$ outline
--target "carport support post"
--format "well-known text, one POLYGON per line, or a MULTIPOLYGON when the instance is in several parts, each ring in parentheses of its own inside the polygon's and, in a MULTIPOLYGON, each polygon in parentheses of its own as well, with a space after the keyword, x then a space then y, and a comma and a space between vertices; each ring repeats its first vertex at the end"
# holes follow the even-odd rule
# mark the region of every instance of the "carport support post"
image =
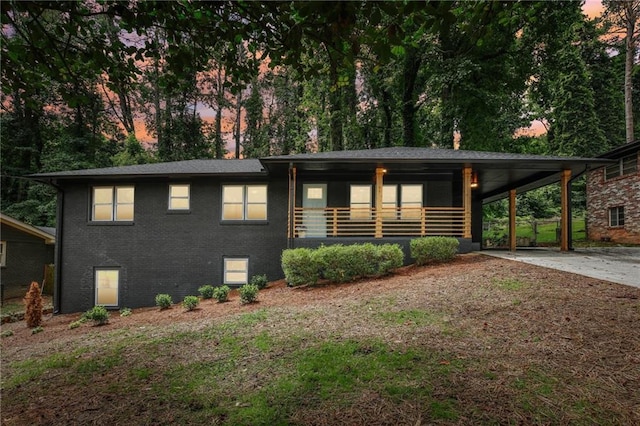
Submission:
POLYGON ((569 186, 571 175, 571 170, 562 170, 560 185, 561 187, 561 224, 560 247, 560 251, 569 251, 569 234, 571 215, 570 216, 569 186))
POLYGON ((376 170, 375 205, 375 238, 382 238, 383 234, 383 218, 382 211, 383 177, 386 171, 383 167, 377 167, 376 170))
POLYGON ((516 251, 516 189, 509 190, 509 251, 516 251))
POLYGON ((471 227, 471 207, 472 203, 471 188, 471 181, 472 171, 471 167, 464 167, 463 172, 463 197, 464 217, 463 238, 472 238, 471 227))

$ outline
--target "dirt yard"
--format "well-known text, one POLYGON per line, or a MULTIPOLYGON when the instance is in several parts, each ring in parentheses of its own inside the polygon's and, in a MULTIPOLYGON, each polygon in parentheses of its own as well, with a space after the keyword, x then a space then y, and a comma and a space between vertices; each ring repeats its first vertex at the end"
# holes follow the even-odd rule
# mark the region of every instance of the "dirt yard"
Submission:
MULTIPOLYGON (((374 336, 391 344, 429 347, 480 364, 490 371, 461 370, 447 382, 449 397, 459 409, 456 418, 435 422, 446 424, 484 423, 589 423, 589 419, 609 418, 611 424, 640 424, 640 289, 633 288, 526 264, 476 254, 460 255, 450 264, 421 267, 405 267, 392 276, 340 285, 323 285, 307 288, 288 288, 282 280, 259 292, 258 303, 242 306, 235 291, 230 294, 230 302, 219 304, 212 300, 202 301, 196 311, 186 312, 179 304, 164 312, 156 308, 135 309, 130 317, 121 317, 114 311, 107 325, 96 327, 87 323, 73 330, 68 326, 82 314, 46 316, 42 332, 35 334, 22 322, 3 324, 2 333, 12 330, 13 335, 2 338, 2 424, 103 424, 102 420, 116 424, 130 424, 142 419, 117 417, 86 405, 95 397, 93 387, 80 390, 76 384, 67 387, 64 377, 50 373, 44 377, 47 393, 38 395, 37 403, 25 402, 36 389, 27 382, 7 390, 8 381, 14 379, 19 364, 92 342, 104 346, 120 331, 155 330, 162 335, 183 330, 199 330, 241 314, 262 311, 309 313, 305 329, 319 336, 337 335, 357 339, 363 336, 374 336), (513 381, 533 365, 552 376, 559 393, 531 403, 555 406, 562 397, 593 406, 595 415, 562 414, 563 406, 550 418, 529 417, 514 407, 512 399, 522 392, 513 381), (428 328, 402 324, 384 329, 377 323, 362 316, 375 309, 408 312, 430 310, 442 312, 448 333, 431 333, 428 328)), ((319 412, 304 407, 295 410, 294 424, 393 424, 393 419, 362 409, 357 421, 338 410, 319 412)), ((114 369, 95 381, 108 383, 126 382, 132 366, 114 369)), ((134 392, 122 396, 129 401, 118 401, 118 394, 109 395, 111 408, 140 404, 134 392)), ((405 424, 431 423, 425 408, 405 424)), ((172 354, 175 359, 203 356, 196 346, 181 354, 172 354)), ((271 333, 287 333, 282 324, 272 324, 271 333)))

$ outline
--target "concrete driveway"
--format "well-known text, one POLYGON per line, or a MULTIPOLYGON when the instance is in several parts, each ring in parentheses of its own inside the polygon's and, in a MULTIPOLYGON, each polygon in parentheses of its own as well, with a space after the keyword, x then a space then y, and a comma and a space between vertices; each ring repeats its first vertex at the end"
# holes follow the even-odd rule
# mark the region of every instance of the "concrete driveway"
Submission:
POLYGON ((548 248, 522 248, 514 252, 499 250, 485 250, 481 252, 483 254, 541 266, 612 282, 636 287, 640 287, 640 247, 600 247, 598 248, 579 248, 569 252, 562 252, 558 249, 548 248))

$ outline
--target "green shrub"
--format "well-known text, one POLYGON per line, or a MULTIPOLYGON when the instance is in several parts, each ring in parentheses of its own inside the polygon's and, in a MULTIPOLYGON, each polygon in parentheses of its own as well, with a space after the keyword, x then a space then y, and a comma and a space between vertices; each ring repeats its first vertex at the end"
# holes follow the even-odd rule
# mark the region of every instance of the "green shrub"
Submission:
POLYGON ((221 286, 214 288, 213 297, 214 298, 220 303, 228 301, 228 296, 231 288, 226 285, 221 286))
POLYGON ((192 311, 193 310, 198 306, 199 302, 199 298, 196 296, 189 295, 191 296, 185 296, 182 303, 183 307, 188 311, 192 311))
POLYGON ((415 259, 417 265, 422 265, 433 262, 443 262, 452 260, 457 252, 459 244, 459 242, 456 238, 450 237, 422 237, 422 238, 411 239, 410 246, 411 257, 415 259))
POLYGON ((257 286, 252 284, 246 284, 239 288, 240 300, 241 304, 248 304, 253 302, 257 300, 257 297, 259 290, 257 286))
POLYGON ((92 308, 84 313, 83 318, 86 320, 92 320, 97 325, 102 325, 108 323, 109 313, 105 307, 100 305, 97 305, 92 308))
POLYGON ((260 275, 256 275, 251 278, 250 283, 251 284, 256 285, 260 290, 266 288, 268 284, 268 280, 266 274, 262 274, 260 275))
POLYGON ((1 332, 0 335, 3 338, 13 336, 14 334, 13 330, 5 330, 1 332))
POLYGON ((81 318, 81 319, 74 321, 69 324, 69 329, 74 329, 79 327, 85 322, 86 322, 85 320, 81 318))
POLYGON ((320 277, 338 283, 349 282, 361 277, 381 276, 389 273, 393 270, 402 266, 404 259, 404 254, 399 244, 387 244, 377 245, 369 243, 344 246, 340 244, 328 246, 322 246, 314 250, 304 248, 284 250, 282 257, 282 264, 286 279, 289 285, 315 284, 320 277))
POLYGON ((119 312, 121 317, 127 317, 131 315, 132 314, 132 310, 130 308, 124 307, 122 308, 121 308, 119 312))
POLYGON ((45 330, 43 328, 42 326, 37 326, 33 328, 32 327, 31 334, 37 334, 45 330))
POLYGON ((213 298, 214 292, 214 287, 211 285, 204 285, 200 287, 199 286, 198 291, 203 299, 209 299, 213 298))
POLYGON ((315 284, 319 278, 319 272, 317 264, 313 259, 313 250, 306 248, 298 248, 294 249, 288 249, 284 250, 281 256, 281 263, 285 278, 289 286, 295 286, 307 284, 315 284))
POLYGON ((403 266, 404 262, 404 253, 399 244, 384 244, 376 246, 376 250, 375 263, 377 267, 374 275, 380 276, 389 274, 394 270, 403 266))
POLYGON ((170 308, 173 303, 173 301, 170 295, 168 294, 157 294, 155 298, 155 302, 157 306, 161 308, 161 310, 164 309, 170 308))

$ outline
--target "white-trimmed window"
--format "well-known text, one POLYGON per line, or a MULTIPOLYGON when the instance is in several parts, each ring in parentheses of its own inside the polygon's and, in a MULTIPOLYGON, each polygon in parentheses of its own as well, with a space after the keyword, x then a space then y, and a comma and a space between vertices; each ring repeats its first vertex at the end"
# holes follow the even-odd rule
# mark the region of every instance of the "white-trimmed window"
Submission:
POLYGON ((623 205, 618 207, 614 207, 609 209, 609 226, 614 227, 620 227, 624 226, 625 221, 624 214, 624 209, 623 205))
POLYGON ((119 270, 111 268, 95 268, 95 305, 100 305, 108 307, 117 307, 119 304, 119 270))
POLYGON ((627 175, 636 173, 638 169, 638 163, 637 156, 638 155, 635 154, 619 159, 617 163, 610 165, 605 168, 605 180, 613 179, 619 176, 627 175))
POLYGON ((397 207, 400 206, 400 215, 401 219, 420 219, 421 215, 421 210, 423 206, 423 184, 406 184, 396 185, 383 185, 383 198, 382 203, 384 219, 397 219, 397 207))
POLYGON ((423 204, 423 188, 422 184, 408 184, 404 185, 401 185, 401 219, 420 219, 421 215, 421 211, 423 204))
POLYGON ((99 187, 93 187, 92 196, 92 208, 91 221, 133 221, 134 215, 134 186, 101 186, 99 187))
POLYGON ((0 241, 0 267, 2 267, 6 266, 6 250, 7 246, 6 241, 0 241))
POLYGON ((222 220, 267 220, 267 185, 224 185, 222 189, 222 220))
POLYGON ((354 184, 350 186, 350 219, 364 219, 366 220, 371 219, 372 195, 372 185, 354 184))
POLYGON ((190 210, 190 184, 170 184, 169 187, 169 210, 190 210))
POLYGON ((244 284, 248 283, 248 268, 249 258, 224 258, 224 279, 223 277, 224 284, 244 284))
POLYGON ((382 198, 382 214, 383 218, 388 219, 396 219, 397 217, 398 196, 397 195, 397 185, 383 185, 382 198))

